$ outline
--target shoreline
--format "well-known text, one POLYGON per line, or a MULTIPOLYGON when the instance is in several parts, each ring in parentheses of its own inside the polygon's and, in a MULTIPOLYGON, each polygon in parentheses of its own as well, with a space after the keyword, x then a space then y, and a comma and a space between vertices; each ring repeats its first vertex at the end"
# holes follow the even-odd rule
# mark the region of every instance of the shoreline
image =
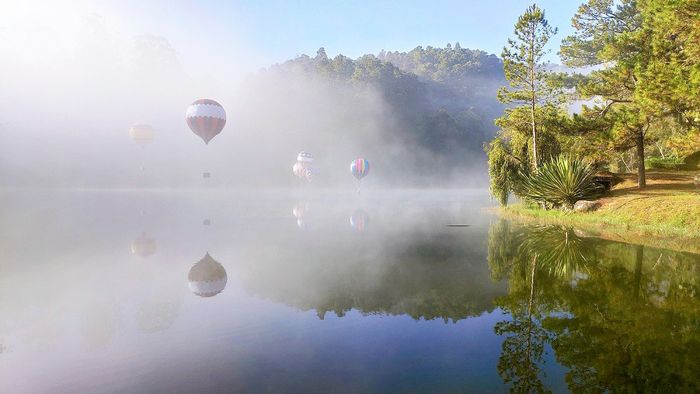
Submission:
POLYGON ((622 174, 624 182, 617 186, 607 195, 598 200, 602 204, 597 210, 590 212, 575 212, 556 210, 544 210, 538 207, 531 207, 521 203, 493 209, 500 216, 522 222, 541 224, 551 224, 569 226, 579 229, 589 235, 609 240, 700 254, 700 190, 693 185, 693 177, 697 171, 677 171, 649 170, 647 174, 647 187, 641 190, 636 188, 635 174, 622 174))
POLYGON ((700 254, 700 228, 690 229, 686 227, 654 225, 645 225, 620 221, 605 214, 567 212, 559 211, 545 211, 538 208, 532 208, 519 204, 506 207, 488 209, 501 217, 524 224, 557 225, 571 227, 582 232, 582 236, 599 238, 628 244, 643 245, 656 248, 700 254))

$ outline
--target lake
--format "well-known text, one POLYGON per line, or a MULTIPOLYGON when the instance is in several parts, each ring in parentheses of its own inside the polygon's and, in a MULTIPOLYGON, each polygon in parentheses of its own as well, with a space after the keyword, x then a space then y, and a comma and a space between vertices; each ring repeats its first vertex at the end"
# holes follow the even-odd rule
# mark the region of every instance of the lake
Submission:
POLYGON ((290 192, 194 191, 3 191, 0 236, 0 392, 395 392, 620 391, 700 391, 700 256, 597 239, 576 229, 524 225, 504 220, 485 210, 492 205, 485 191, 336 192, 307 190, 290 192))

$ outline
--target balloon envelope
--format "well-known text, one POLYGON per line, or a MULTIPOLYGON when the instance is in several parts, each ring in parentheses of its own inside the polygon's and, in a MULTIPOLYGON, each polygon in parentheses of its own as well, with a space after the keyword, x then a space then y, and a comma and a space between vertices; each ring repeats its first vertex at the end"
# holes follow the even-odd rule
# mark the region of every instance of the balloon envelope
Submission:
POLYGON ((312 163, 313 161, 313 157, 310 153, 303 151, 302 151, 298 154, 297 159, 298 162, 307 163, 312 163))
POLYGON ((370 168, 369 162, 363 158, 359 158, 352 161, 350 166, 350 170, 352 174, 355 178, 359 180, 366 176, 369 172, 370 168))
POLYGON ((298 219, 300 219, 304 217, 308 209, 308 206, 306 202, 297 202, 293 207, 292 212, 294 217, 298 219))
POLYGON ((307 164, 302 162, 296 162, 292 168, 293 174, 299 178, 304 179, 308 181, 312 180, 313 171, 311 167, 307 164))
POLYGON ((223 107, 216 101, 209 99, 200 99, 195 101, 187 108, 186 115, 187 124, 194 134, 198 135, 206 144, 222 131, 226 123, 226 113, 223 107))
POLYGON ((142 233, 132 242, 131 246, 131 250, 132 254, 145 258, 155 254, 156 250, 156 245, 155 241, 146 234, 142 233))
POLYGON ((129 132, 130 137, 138 144, 145 144, 149 143, 153 140, 154 136, 154 130, 152 126, 145 124, 138 124, 130 127, 129 132))
POLYGON ((304 172, 305 170, 303 164, 299 162, 298 162, 293 165, 292 170, 294 175, 301 178, 302 177, 304 176, 304 172))
POLYGON ((352 228, 358 232, 364 232, 369 222, 369 215, 362 210, 357 210, 351 215, 350 220, 350 224, 352 228))
POLYGON ((207 253, 204 257, 191 268, 188 274, 188 279, 190 290, 196 295, 203 297, 212 297, 224 290, 227 282, 227 274, 223 266, 215 260, 207 253))

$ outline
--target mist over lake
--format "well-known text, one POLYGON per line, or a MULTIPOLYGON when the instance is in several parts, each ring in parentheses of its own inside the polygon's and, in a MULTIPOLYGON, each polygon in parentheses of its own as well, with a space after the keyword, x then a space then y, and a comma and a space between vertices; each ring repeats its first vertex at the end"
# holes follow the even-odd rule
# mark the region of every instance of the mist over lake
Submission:
POLYGON ((9 3, 0 9, 0 390, 7 393, 414 392, 699 392, 700 386, 700 105, 699 8, 692 0, 583 0, 569 4, 546 0, 530 5, 511 0, 494 4, 476 1, 396 2, 164 1, 61 0, 9 3))

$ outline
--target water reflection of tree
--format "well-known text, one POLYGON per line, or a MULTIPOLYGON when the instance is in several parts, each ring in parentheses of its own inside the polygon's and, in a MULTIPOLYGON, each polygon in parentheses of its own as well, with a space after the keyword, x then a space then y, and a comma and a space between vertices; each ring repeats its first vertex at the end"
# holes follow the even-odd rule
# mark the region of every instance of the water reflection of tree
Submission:
POLYGON ((675 253, 671 259, 677 270, 665 265, 659 251, 647 251, 645 247, 613 246, 608 253, 627 257, 633 264, 632 270, 620 263, 609 266, 564 295, 570 312, 567 316, 551 316, 544 325, 555 335, 553 346, 560 362, 572 369, 566 377, 571 390, 583 391, 598 390, 636 392, 660 392, 671 390, 678 392, 698 392, 700 387, 700 302, 698 298, 699 258, 675 253), (693 267, 679 267, 688 264, 693 267))
POLYGON ((635 391, 699 391, 700 387, 700 314, 700 256, 579 237, 572 230, 558 227, 515 227, 502 220, 492 226, 489 236, 489 265, 494 279, 508 278, 509 294, 497 299, 497 305, 512 316, 509 320, 497 323, 495 331, 505 337, 498 369, 505 381, 513 384, 513 392, 545 392, 540 369, 547 344, 551 345, 558 362, 571 369, 565 377, 571 391, 635 391))
POLYGON ((517 230, 511 227, 510 222, 500 221, 491 228, 489 236, 489 263, 494 279, 498 280, 507 278, 509 283, 509 294, 496 300, 497 305, 512 318, 497 323, 494 330, 498 334, 504 336, 503 349, 498 366, 499 372, 507 383, 511 383, 514 392, 542 392, 546 391, 541 379, 543 375, 540 366, 544 361, 545 349, 546 344, 551 341, 551 335, 542 325, 543 319, 550 313, 559 309, 555 298, 545 292, 554 281, 573 278, 579 272, 586 271, 595 259, 590 246, 586 240, 577 236, 572 230, 559 227, 535 227, 517 230))
POLYGON ((412 233, 399 239, 362 239, 362 253, 358 253, 358 237, 328 246, 285 245, 285 259, 280 259, 279 252, 256 248, 255 269, 241 274, 241 282, 253 293, 305 310, 314 310, 322 320, 330 311, 341 317, 351 309, 367 314, 407 315, 416 319, 454 321, 476 316, 494 309, 493 298, 505 292, 505 284, 490 282, 488 269, 483 264, 485 256, 481 245, 484 239, 466 239, 452 231, 435 234, 412 233))

